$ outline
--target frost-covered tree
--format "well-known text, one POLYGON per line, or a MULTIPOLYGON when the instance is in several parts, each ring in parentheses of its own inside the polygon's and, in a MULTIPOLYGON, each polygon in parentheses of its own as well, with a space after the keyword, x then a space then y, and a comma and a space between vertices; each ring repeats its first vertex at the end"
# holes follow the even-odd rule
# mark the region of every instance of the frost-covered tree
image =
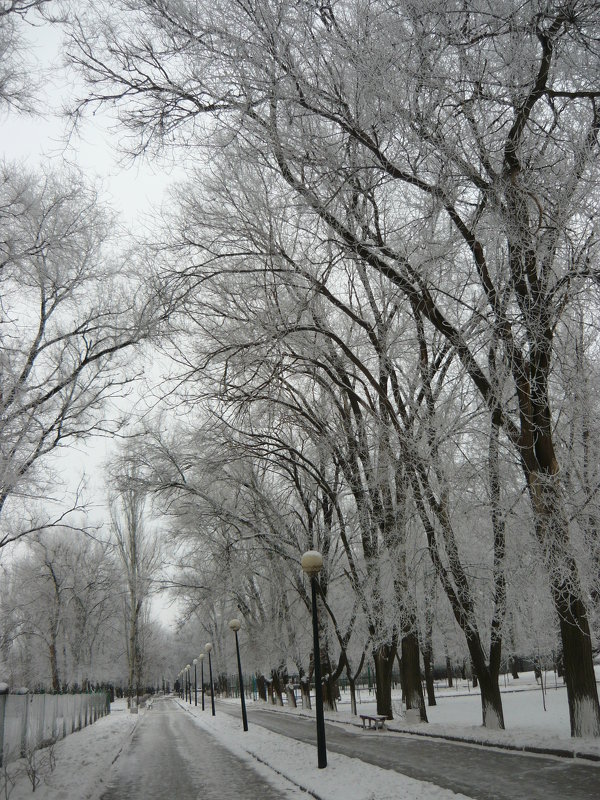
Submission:
POLYGON ((78 686, 85 689, 92 684, 114 679, 114 664, 118 659, 116 644, 118 640, 114 619, 118 619, 120 586, 115 565, 107 552, 107 547, 82 532, 76 533, 68 529, 55 528, 34 536, 13 560, 2 584, 0 599, 3 613, 2 658, 7 677, 32 688, 39 686, 57 691, 78 686), (23 652, 28 654, 29 664, 27 673, 19 666, 23 652))
MULTIPOLYGON (((447 377, 464 385, 464 413, 488 416, 494 440, 511 450, 529 500, 533 532, 542 554, 562 638, 572 735, 600 735, 600 711, 593 669, 590 630, 562 477, 556 427, 560 402, 552 393, 554 358, 567 341, 560 328, 576 295, 596 295, 597 277, 599 78, 598 28, 600 11, 596 2, 448 2, 437 0, 390 4, 384 0, 328 3, 327 7, 284 0, 204 3, 125 0, 120 3, 98 4, 73 25, 70 56, 88 78, 89 92, 77 110, 108 100, 120 102, 120 118, 133 135, 132 152, 189 141, 228 152, 240 165, 259 163, 283 209, 300 209, 310 233, 330 243, 333 259, 353 258, 379 282, 384 293, 424 328, 423 353, 431 364, 434 344, 440 337, 452 351, 456 370, 447 377)), ((457 600, 455 616, 468 620, 472 612, 459 575, 446 575, 457 600)), ((449 511, 432 497, 430 523, 445 529, 449 511)), ((204 245, 210 258, 221 252, 212 240, 204 245)), ((446 579, 438 561, 438 578, 446 579)))
POLYGON ((77 172, 33 174, 15 165, 0 165, 0 285, 3 299, 0 314, 0 370, 3 378, 0 396, 0 512, 3 520, 0 547, 48 523, 33 516, 30 500, 37 496, 51 495, 57 476, 46 473, 47 455, 94 433, 110 434, 120 425, 113 412, 106 414, 106 400, 123 393, 136 374, 130 351, 150 333, 152 317, 148 291, 141 286, 141 277, 128 272, 109 244, 112 220, 97 202, 96 193, 77 172))
POLYGON ((134 695, 139 695, 146 675, 147 653, 145 632, 147 628, 150 596, 153 590, 153 581, 160 565, 160 554, 159 543, 154 530, 152 530, 145 512, 146 501, 144 495, 135 484, 133 474, 114 475, 115 489, 110 499, 111 535, 116 560, 119 564, 123 588, 121 594, 125 636, 128 674, 128 702, 134 695))
POLYGON ((57 18, 61 13, 62 3, 58 0, 1 0, 0 5, 0 112, 9 108, 21 111, 33 112, 37 105, 36 97, 40 76, 35 74, 35 70, 29 58, 26 37, 27 27, 57 18))

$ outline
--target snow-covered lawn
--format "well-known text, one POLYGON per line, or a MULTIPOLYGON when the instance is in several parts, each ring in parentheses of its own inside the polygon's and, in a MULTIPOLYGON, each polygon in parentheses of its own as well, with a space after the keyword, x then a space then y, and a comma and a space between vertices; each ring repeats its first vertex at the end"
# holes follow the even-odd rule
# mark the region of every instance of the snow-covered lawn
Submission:
MULTIPOLYGON (((299 786, 324 800, 400 800, 418 797, 422 800, 457 800, 460 795, 330 752, 327 770, 316 769, 316 749, 312 746, 282 737, 251 722, 249 733, 243 733, 240 719, 222 713, 215 716, 182 702, 182 713, 191 714, 197 724, 238 756, 249 761, 287 796, 298 796, 292 785, 299 786)), ((570 740, 565 687, 554 688, 554 678, 549 674, 545 712, 542 703, 542 694, 532 675, 525 674, 517 681, 510 680, 502 689, 507 731, 487 732, 480 725, 480 702, 478 692, 463 686, 450 690, 438 687, 438 706, 428 708, 429 724, 408 724, 399 715, 389 726, 389 733, 373 732, 364 735, 375 736, 394 735, 393 730, 407 730, 501 744, 555 749, 600 756, 600 742, 593 740, 570 740)), ((144 724, 145 716, 156 712, 141 710, 139 716, 128 713, 122 701, 116 701, 110 715, 57 743, 54 749, 56 765, 52 772, 43 767, 40 784, 33 796, 23 761, 8 765, 8 774, 15 776, 16 782, 7 796, 12 800, 35 797, 41 800, 98 800, 110 780, 112 764, 127 744, 136 724, 144 724)), ((359 723, 351 716, 348 703, 342 701, 336 714, 326 714, 327 719, 346 726, 359 723)), ((363 690, 359 714, 375 710, 374 697, 363 690)), ((273 712, 303 714, 302 710, 278 709, 268 706, 273 712)), ((399 713, 401 709, 398 697, 394 702, 399 713)), ((0 800, 6 797, 2 788, 0 800)), ((229 701, 239 707, 238 701, 229 701)))

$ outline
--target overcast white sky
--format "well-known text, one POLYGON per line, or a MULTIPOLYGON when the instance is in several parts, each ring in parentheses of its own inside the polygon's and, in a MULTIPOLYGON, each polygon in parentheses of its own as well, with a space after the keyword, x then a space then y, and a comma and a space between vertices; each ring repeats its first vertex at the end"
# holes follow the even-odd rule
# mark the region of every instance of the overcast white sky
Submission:
POLYGON ((61 66, 61 33, 58 27, 47 25, 33 26, 24 24, 23 29, 29 41, 29 57, 43 68, 50 69, 43 79, 42 101, 44 116, 29 116, 12 113, 0 117, 0 135, 1 151, 5 159, 20 159, 32 167, 42 163, 59 164, 66 162, 79 164, 91 180, 100 180, 104 191, 103 195, 110 205, 123 214, 125 222, 134 228, 139 225, 150 208, 160 206, 166 188, 173 179, 163 164, 154 166, 146 161, 127 165, 117 153, 118 145, 117 133, 110 130, 109 120, 99 112, 90 119, 76 137, 67 142, 67 126, 59 114, 73 92, 77 78, 71 72, 68 76, 61 66))

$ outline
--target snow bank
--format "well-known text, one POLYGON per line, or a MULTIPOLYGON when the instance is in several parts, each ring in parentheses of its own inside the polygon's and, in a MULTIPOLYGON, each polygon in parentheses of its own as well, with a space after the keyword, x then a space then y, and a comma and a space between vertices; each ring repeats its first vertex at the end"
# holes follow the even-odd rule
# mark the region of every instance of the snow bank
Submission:
MULTIPOLYGON (((121 751, 127 744, 140 717, 128 714, 125 701, 121 700, 111 705, 111 713, 93 724, 58 741, 54 747, 55 767, 51 772, 47 764, 48 749, 37 751, 38 762, 43 766, 40 772, 40 782, 33 796, 31 783, 25 772, 26 765, 23 759, 7 764, 8 779, 15 784, 9 794, 10 800, 29 800, 33 797, 42 800, 97 800, 105 789, 110 776, 112 765, 121 751)), ((4 776, 0 776, 0 797, 4 797, 4 776)))

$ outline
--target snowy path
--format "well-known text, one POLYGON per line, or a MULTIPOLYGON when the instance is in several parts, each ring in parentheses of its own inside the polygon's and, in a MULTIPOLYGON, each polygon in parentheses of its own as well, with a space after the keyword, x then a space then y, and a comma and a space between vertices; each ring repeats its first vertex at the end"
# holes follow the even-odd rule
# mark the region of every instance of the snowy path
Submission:
POLYGON ((116 763, 108 785, 100 800, 164 800, 169 797, 175 800, 223 800, 255 797, 264 800, 282 800, 290 797, 290 793, 283 794, 266 782, 246 763, 238 759, 192 722, 190 717, 170 701, 157 701, 152 710, 145 713, 128 746, 116 763))
MULTIPOLYGON (((509 752, 387 733, 345 731, 338 726, 326 725, 327 750, 348 756, 425 781, 480 800, 511 800, 523 796, 530 800, 597 800, 600 795, 600 765, 577 761, 509 752)), ((249 718, 251 724, 258 724, 270 730, 304 742, 315 742, 315 722, 251 707, 249 718)), ((220 702, 217 713, 227 712, 239 716, 239 711, 220 702)))

